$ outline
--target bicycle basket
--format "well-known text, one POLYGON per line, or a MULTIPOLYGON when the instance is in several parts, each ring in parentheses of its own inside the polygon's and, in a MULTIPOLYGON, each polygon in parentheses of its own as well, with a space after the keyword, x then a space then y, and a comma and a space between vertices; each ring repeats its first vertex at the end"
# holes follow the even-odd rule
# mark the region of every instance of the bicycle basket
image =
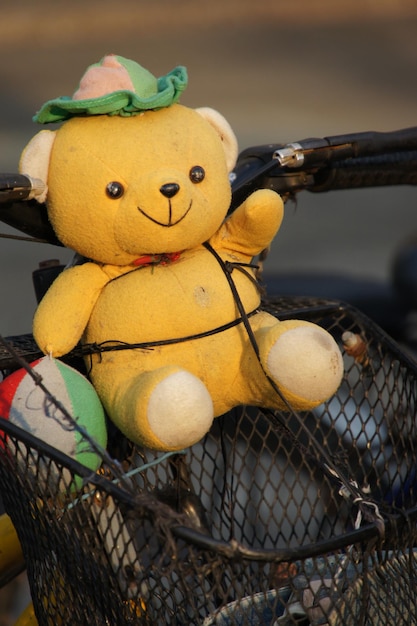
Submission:
POLYGON ((416 497, 417 493, 417 366, 377 327, 355 309, 339 303, 291 298, 265 303, 265 308, 279 317, 305 318, 325 326, 340 344, 346 330, 360 336, 363 350, 355 355, 344 353, 345 377, 337 395, 313 411, 297 414, 242 407, 218 418, 204 440, 181 453, 163 454, 139 448, 115 432, 109 452, 119 465, 105 464, 96 474, 9 423, 1 419, 0 460, 0 486, 4 504, 18 532, 25 558, 35 611, 39 624, 115 625, 140 624, 158 625, 251 626, 397 624, 417 623, 416 497))

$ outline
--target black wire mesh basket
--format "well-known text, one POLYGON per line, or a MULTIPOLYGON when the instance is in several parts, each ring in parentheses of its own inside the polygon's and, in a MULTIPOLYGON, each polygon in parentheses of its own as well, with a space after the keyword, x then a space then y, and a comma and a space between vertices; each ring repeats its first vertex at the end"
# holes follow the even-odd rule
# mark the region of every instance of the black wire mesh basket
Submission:
POLYGON ((17 530, 25 557, 36 616, 40 625, 156 625, 249 626, 408 624, 417 623, 417 365, 388 336, 357 310, 337 302, 282 297, 263 306, 282 320, 286 317, 312 320, 329 330, 342 347, 347 336, 359 338, 357 351, 344 349, 345 376, 337 395, 314 410, 303 414, 241 407, 215 420, 212 429, 201 442, 181 452, 162 454, 135 446, 114 431, 108 452, 112 462, 105 462, 96 474, 5 420, 0 420, 0 487, 4 505, 17 530))

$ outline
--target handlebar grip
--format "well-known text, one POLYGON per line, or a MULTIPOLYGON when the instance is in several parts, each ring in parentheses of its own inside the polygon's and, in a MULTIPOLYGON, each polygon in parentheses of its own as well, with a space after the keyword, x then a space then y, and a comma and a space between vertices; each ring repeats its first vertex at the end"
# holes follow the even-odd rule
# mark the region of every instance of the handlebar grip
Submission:
POLYGON ((308 190, 316 193, 334 190, 401 185, 417 185, 417 151, 411 152, 400 152, 374 156, 353 158, 345 161, 336 162, 316 173, 314 185, 308 190))
POLYGON ((399 151, 412 151, 417 150, 417 127, 412 127, 399 130, 384 132, 364 132, 326 137, 325 140, 328 146, 332 147, 341 146, 345 144, 350 144, 352 148, 352 157, 368 156, 382 154, 393 153, 399 151))
POLYGON ((22 174, 0 174, 0 204, 5 203, 9 203, 15 200, 30 200, 34 198, 40 198, 45 192, 45 183, 38 179, 22 174))

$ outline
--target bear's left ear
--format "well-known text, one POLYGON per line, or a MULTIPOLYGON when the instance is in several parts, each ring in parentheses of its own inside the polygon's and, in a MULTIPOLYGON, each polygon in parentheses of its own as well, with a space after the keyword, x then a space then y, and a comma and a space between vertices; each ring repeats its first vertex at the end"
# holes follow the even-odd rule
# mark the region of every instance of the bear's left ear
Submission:
POLYGON ((211 124, 218 134, 222 141, 225 154, 228 171, 231 172, 235 166, 238 154, 238 145, 236 137, 230 125, 224 117, 220 113, 213 109, 208 107, 201 107, 194 110, 198 113, 211 124))
POLYGON ((21 156, 19 164, 19 173, 28 175, 33 178, 39 179, 45 184, 45 190, 42 195, 36 198, 39 203, 45 202, 47 194, 47 183, 50 159, 52 148, 56 135, 56 131, 42 130, 33 137, 24 149, 21 156))

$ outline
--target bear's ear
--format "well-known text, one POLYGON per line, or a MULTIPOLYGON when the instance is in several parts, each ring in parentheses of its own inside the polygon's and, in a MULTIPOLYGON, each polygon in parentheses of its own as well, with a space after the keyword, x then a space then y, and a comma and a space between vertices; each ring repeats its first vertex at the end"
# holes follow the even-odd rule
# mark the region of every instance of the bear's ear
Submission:
POLYGON ((198 113, 212 125, 218 134, 222 141, 225 154, 228 171, 231 172, 235 166, 238 154, 238 145, 236 137, 231 127, 225 118, 220 113, 213 109, 208 107, 201 107, 194 110, 198 113))
POLYGON ((56 131, 43 130, 38 133, 32 138, 24 149, 21 156, 19 164, 19 172, 33 178, 40 179, 45 185, 45 190, 42 195, 37 197, 38 202, 42 203, 45 202, 47 194, 47 184, 50 159, 52 148, 56 135, 56 131))

